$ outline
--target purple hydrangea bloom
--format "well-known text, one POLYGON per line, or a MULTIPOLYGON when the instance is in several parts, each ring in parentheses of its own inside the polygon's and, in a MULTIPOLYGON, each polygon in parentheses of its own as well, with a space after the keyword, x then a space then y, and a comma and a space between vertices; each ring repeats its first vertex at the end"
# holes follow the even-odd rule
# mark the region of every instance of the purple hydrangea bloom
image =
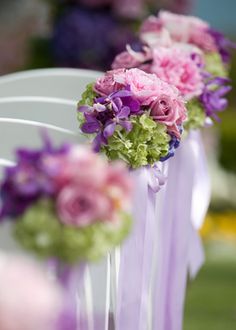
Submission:
POLYGON ((115 130, 116 126, 119 125, 127 131, 131 131, 132 127, 132 124, 129 118, 132 114, 133 115, 141 114, 141 106, 139 102, 132 97, 132 92, 128 88, 115 92, 106 97, 100 97, 95 100, 95 103, 92 107, 88 106, 82 106, 77 110, 84 113, 85 121, 81 128, 82 132, 88 134, 92 134, 96 133, 96 136, 94 140, 94 147, 95 151, 99 151, 102 144, 107 144, 107 139, 113 135, 115 130))
POLYGON ((223 62, 227 64, 230 60, 230 49, 232 48, 236 48, 236 44, 231 41, 227 38, 221 33, 220 32, 213 29, 209 29, 209 31, 210 35, 214 38, 216 45, 221 56, 223 62))
POLYGON ((205 85, 203 92, 200 97, 200 100, 204 107, 206 114, 208 117, 212 117, 218 121, 218 117, 216 113, 219 112, 223 111, 227 107, 228 103, 227 99, 224 96, 231 90, 231 86, 227 85, 230 81, 229 79, 220 77, 216 77, 208 81, 205 85))
POLYGON ((109 69, 115 56, 123 50, 127 44, 132 44, 135 38, 130 28, 126 28, 125 25, 120 23, 117 18, 113 17, 109 11, 110 10, 88 10, 79 6, 75 6, 61 15, 55 25, 52 41, 53 52, 56 64, 60 66, 88 68, 98 70, 105 70, 109 69))

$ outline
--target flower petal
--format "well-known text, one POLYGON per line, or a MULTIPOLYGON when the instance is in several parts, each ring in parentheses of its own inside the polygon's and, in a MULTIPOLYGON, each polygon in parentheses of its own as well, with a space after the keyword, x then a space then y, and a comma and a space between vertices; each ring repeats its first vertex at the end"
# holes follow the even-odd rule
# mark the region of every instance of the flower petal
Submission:
POLYGON ((119 122, 120 126, 121 126, 128 132, 130 132, 132 130, 133 126, 131 122, 127 120, 123 120, 119 122))
POLYGON ((113 135, 114 132, 116 127, 116 123, 112 121, 113 122, 111 122, 108 124, 106 126, 103 132, 104 137, 107 138, 113 135))
POLYGON ((121 119, 125 119, 129 116, 130 112, 130 108, 126 106, 124 106, 124 107, 120 109, 120 111, 117 116, 117 118, 121 119))
POLYGON ((92 134, 98 132, 98 131, 100 128, 99 122, 97 121, 92 121, 88 122, 85 122, 81 127, 81 131, 84 133, 88 134, 92 134))

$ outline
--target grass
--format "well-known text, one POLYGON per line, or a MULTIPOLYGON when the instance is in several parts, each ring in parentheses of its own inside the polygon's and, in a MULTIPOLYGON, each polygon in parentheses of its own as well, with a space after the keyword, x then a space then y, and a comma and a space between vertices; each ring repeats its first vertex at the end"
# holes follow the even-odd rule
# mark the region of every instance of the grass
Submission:
POLYGON ((208 257, 205 265, 200 272, 196 280, 189 284, 186 301, 184 326, 184 330, 236 330, 236 264, 235 259, 223 258, 215 258, 212 260, 208 257))

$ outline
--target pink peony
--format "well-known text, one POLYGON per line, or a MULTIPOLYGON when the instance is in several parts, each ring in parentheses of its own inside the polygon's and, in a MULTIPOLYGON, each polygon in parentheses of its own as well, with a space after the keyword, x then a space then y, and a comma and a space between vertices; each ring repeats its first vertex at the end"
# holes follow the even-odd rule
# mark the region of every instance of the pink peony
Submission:
POLYGON ((119 69, 115 70, 106 72, 104 76, 103 76, 97 80, 94 87, 94 91, 102 96, 107 96, 112 93, 116 91, 121 87, 114 79, 114 75, 117 74, 122 74, 124 71, 124 69, 119 69))
POLYGON ((37 264, 22 257, 16 257, 0 254, 0 329, 5 330, 53 330, 55 322, 62 308, 62 294, 56 284, 48 281, 46 274, 37 264))
POLYGON ((187 118, 185 105, 177 99, 171 99, 170 95, 164 94, 154 100, 151 105, 151 115, 155 121, 165 124, 167 127, 168 132, 172 133, 178 138, 180 138, 180 133, 178 128, 184 121, 187 118))
POLYGON ((175 14, 165 11, 160 11, 158 18, 160 23, 161 23, 162 27, 168 30, 173 40, 179 42, 190 43, 194 44, 200 48, 207 51, 216 51, 216 46, 214 40, 208 32, 209 27, 208 23, 196 17, 191 16, 179 15, 175 14))
POLYGON ((81 227, 86 226, 98 221, 106 221, 113 220, 114 213, 114 209, 113 204, 111 199, 105 191, 101 191, 93 189, 93 187, 83 186, 72 184, 62 189, 58 197, 57 202, 57 212, 62 223, 68 225, 81 227))
POLYGON ((160 47, 153 50, 153 62, 151 68, 151 72, 155 73, 159 78, 175 86, 186 99, 191 99, 192 97, 200 95, 204 87, 201 72, 196 62, 191 58, 190 54, 182 49, 179 49, 175 47, 167 48, 160 47))

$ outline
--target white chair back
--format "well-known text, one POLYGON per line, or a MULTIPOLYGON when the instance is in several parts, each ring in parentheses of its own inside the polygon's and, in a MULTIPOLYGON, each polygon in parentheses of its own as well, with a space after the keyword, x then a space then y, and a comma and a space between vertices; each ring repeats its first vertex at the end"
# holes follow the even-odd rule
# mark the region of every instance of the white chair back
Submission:
POLYGON ((37 122, 54 125, 59 127, 77 132, 79 131, 79 125, 77 121, 77 102, 69 100, 56 98, 42 97, 29 97, 22 96, 18 97, 8 97, 0 98, 0 118, 13 118, 17 119, 26 120, 25 119, 37 122))
MULTIPOLYGON (((18 147, 36 147, 42 144, 39 132, 41 128, 47 129, 52 140, 56 145, 66 142, 84 143, 84 138, 79 133, 76 117, 76 102, 80 97, 87 83, 95 80, 99 74, 95 72, 86 71, 82 70, 69 70, 65 69, 57 70, 39 70, 23 73, 15 74, 0 78, 0 137, 1 141, 0 152, 0 178, 5 167, 14 165, 14 149, 18 147)), ((88 323, 88 330, 109 330, 109 310, 111 310, 110 297, 110 292, 114 292, 114 282, 111 278, 110 263, 110 256, 98 264, 89 266, 86 270, 86 276, 84 277, 83 294, 84 299, 82 307, 87 315, 88 323), (97 320, 90 318, 93 314, 97 320)), ((19 250, 20 248, 11 237, 9 225, 4 225, 0 230, 0 249, 19 250)))
POLYGON ((64 69, 45 69, 33 70, 11 74, 0 78, 0 97, 25 96, 35 96, 52 97, 70 99, 76 101, 84 90, 86 85, 92 82, 102 75, 102 72, 91 71, 79 69, 64 69))

